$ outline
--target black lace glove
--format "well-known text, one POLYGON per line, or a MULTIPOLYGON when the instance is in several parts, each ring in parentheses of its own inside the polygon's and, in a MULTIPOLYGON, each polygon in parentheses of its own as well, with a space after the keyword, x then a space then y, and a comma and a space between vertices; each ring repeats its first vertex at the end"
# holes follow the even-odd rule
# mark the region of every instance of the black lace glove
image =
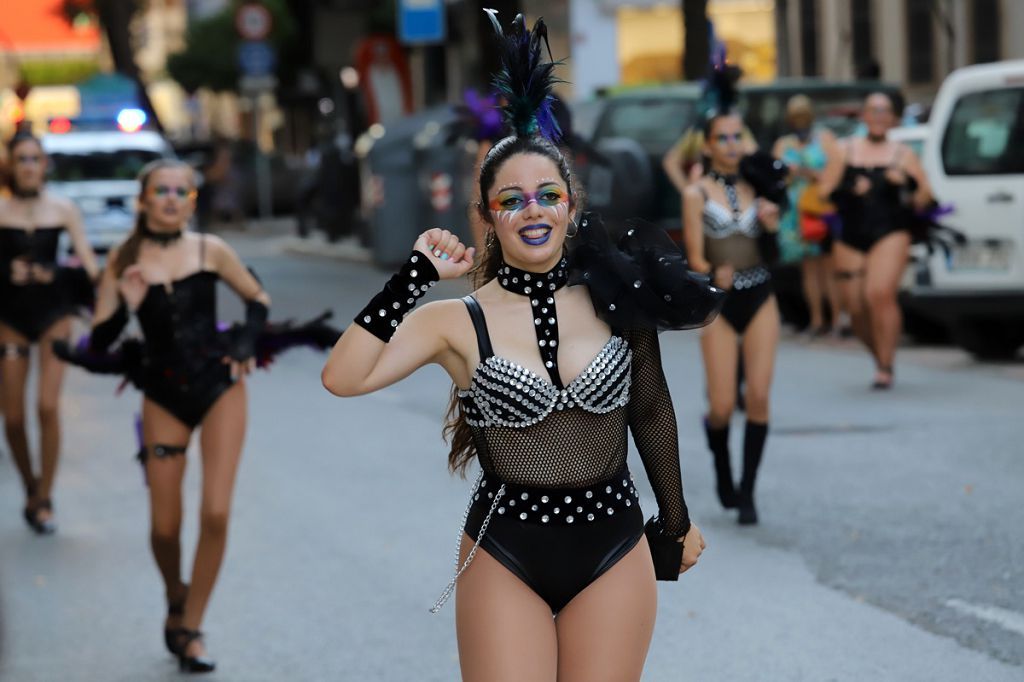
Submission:
POLYGON ((122 301, 117 309, 110 317, 94 326, 90 334, 88 348, 88 353, 103 354, 117 339, 129 320, 129 313, 126 304, 122 301))
POLYGON ((440 279, 436 269, 427 256, 417 251, 413 251, 409 258, 399 271, 388 281, 384 287, 354 319, 355 323, 386 343, 390 341, 402 319, 410 312, 418 300, 440 279))
POLYGON ((247 300, 246 305, 246 311, 245 322, 238 328, 231 341, 228 351, 229 357, 238 362, 244 362, 255 356, 257 342, 266 325, 269 313, 268 306, 256 300, 247 300))

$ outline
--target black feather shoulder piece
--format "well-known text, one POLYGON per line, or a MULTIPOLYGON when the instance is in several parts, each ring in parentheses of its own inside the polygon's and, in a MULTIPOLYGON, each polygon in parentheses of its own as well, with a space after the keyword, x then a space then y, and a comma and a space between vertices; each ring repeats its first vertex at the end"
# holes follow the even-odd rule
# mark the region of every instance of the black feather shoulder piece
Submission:
POLYGON ((537 19, 532 29, 527 29, 525 20, 521 14, 516 16, 509 31, 505 32, 497 18, 497 10, 485 9, 496 31, 501 68, 494 78, 493 85, 506 102, 503 107, 504 119, 517 137, 540 135, 552 142, 557 143, 561 137, 561 131, 552 111, 552 87, 562 81, 554 76, 554 68, 561 63, 553 61, 548 43, 547 28, 542 18, 537 19), (547 49, 548 59, 544 59, 542 46, 547 49))

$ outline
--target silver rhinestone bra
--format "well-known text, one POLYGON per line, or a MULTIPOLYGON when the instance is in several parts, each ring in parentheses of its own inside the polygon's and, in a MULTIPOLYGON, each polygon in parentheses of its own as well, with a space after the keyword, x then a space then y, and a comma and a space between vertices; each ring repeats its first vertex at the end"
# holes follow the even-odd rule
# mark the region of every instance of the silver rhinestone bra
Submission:
POLYGON ((756 208, 753 204, 736 217, 728 208, 713 200, 707 199, 704 204, 703 223, 704 234, 711 238, 722 238, 737 233, 754 238, 758 236, 761 230, 758 220, 756 208))
POLYGON ((629 402, 631 379, 630 365, 632 356, 627 342, 619 336, 612 336, 606 344, 580 374, 563 389, 518 364, 498 356, 487 357, 476 368, 469 389, 459 391, 467 423, 474 427, 488 427, 497 426, 521 428, 536 424, 553 411, 577 407, 592 413, 603 414, 624 406, 629 402))

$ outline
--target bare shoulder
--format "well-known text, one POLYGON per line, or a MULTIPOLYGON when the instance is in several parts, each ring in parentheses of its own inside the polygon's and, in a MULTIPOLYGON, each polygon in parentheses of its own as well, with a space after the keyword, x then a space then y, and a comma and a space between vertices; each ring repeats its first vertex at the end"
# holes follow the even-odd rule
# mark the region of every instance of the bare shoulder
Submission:
POLYGON ((697 202, 704 203, 706 196, 705 178, 702 178, 696 182, 692 183, 685 188, 683 194, 685 199, 692 202, 697 202))
POLYGON ((70 199, 66 197, 49 192, 45 192, 45 202, 59 212, 64 216, 70 216, 78 213, 77 205, 70 199))

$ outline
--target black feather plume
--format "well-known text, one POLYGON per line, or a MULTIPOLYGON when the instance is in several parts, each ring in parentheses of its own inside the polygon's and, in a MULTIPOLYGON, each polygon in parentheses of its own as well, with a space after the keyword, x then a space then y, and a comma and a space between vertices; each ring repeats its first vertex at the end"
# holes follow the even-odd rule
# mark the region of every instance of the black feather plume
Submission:
POLYGON ((516 135, 522 137, 538 134, 555 143, 561 138, 561 131, 552 112, 552 90, 554 85, 562 81, 554 76, 554 67, 561 63, 552 61, 546 26, 542 19, 538 19, 531 30, 526 28, 525 20, 521 14, 517 15, 509 32, 504 32, 493 9, 486 9, 496 32, 501 66, 493 81, 494 88, 506 99, 503 111, 506 122, 516 135), (542 43, 549 55, 546 61, 543 56, 542 43))

